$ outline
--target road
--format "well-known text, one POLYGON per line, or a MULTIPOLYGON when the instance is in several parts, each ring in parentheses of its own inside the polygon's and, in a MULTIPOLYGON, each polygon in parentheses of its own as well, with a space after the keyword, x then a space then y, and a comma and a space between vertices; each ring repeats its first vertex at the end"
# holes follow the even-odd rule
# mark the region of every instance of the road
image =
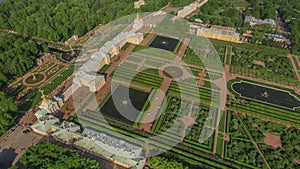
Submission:
POLYGON ((0 167, 1 169, 5 169, 11 166, 16 164, 20 158, 26 151, 29 147, 38 143, 43 139, 43 136, 39 135, 36 133, 32 131, 31 131, 27 133, 22 132, 28 128, 22 126, 18 126, 14 131, 10 130, 5 134, 1 136, 0 141, 0 167))
POLYGON ((289 38, 290 33, 288 29, 288 28, 285 27, 285 24, 279 14, 278 9, 275 10, 277 17, 277 24, 278 32, 283 36, 287 38, 289 38))

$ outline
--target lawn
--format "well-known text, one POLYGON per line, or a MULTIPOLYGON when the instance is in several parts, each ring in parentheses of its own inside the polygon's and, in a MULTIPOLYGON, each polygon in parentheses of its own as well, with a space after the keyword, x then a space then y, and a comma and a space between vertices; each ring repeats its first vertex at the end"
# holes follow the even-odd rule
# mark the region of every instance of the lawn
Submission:
POLYGON ((127 57, 127 60, 130 61, 138 63, 143 61, 143 58, 131 55, 127 57))
POLYGON ((70 76, 73 74, 74 70, 74 66, 71 66, 67 68, 56 77, 49 82, 48 84, 43 87, 42 88, 43 91, 44 89, 45 95, 51 94, 50 93, 54 90, 63 82, 70 76))

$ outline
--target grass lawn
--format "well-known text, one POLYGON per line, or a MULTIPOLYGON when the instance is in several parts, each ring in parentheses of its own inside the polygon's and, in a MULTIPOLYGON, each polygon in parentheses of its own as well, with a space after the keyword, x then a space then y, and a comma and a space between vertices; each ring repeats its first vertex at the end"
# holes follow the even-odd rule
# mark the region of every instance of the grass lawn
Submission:
POLYGON ((160 67, 165 63, 161 62, 152 60, 148 59, 147 59, 145 63, 147 65, 152 66, 158 68, 160 67))
POLYGON ((143 58, 134 56, 130 55, 132 56, 127 57, 127 60, 138 63, 143 61, 143 58))
POLYGON ((102 74, 106 72, 110 65, 106 64, 97 72, 101 74, 102 74))
POLYGON ((142 50, 144 51, 139 52, 139 54, 142 54, 152 58, 155 59, 155 58, 168 60, 172 61, 173 60, 177 57, 176 56, 174 53, 168 51, 155 48, 149 48, 146 50, 142 50))
POLYGON ((139 45, 135 45, 137 46, 131 51, 133 52, 137 52, 145 49, 149 47, 139 45))
POLYGON ((130 45, 132 43, 128 43, 128 42, 120 49, 123 51, 127 49, 130 45))
POLYGON ((136 70, 138 66, 138 65, 127 62, 123 62, 120 66, 124 68, 126 68, 136 70))
POLYGON ((74 70, 74 66, 72 66, 65 69, 65 70, 56 77, 53 79, 46 85, 41 89, 44 90, 45 94, 47 95, 49 94, 54 90, 64 81, 71 75, 73 74, 74 70))

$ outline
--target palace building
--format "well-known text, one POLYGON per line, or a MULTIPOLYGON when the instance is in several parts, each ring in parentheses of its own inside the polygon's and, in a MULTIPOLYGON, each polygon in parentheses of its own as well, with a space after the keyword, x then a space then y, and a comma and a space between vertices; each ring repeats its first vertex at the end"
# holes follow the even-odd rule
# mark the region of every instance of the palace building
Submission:
POLYGON ((222 26, 214 25, 206 25, 195 23, 190 23, 190 32, 198 36, 202 36, 208 38, 216 39, 220 40, 233 42, 240 43, 240 34, 236 32, 236 31, 234 28, 222 26))

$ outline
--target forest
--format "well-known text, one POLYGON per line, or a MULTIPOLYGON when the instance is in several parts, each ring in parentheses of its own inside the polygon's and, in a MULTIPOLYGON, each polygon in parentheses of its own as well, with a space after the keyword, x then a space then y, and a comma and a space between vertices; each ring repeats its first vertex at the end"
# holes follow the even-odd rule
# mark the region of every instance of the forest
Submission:
MULTIPOLYGON (((223 0, 222 1, 214 0, 210 0, 204 5, 203 5, 200 11, 189 20, 194 21, 195 21, 196 18, 200 18, 204 24, 210 24, 226 26, 231 27, 239 27, 241 26, 243 22, 243 18, 240 16, 240 12, 237 8, 237 7, 242 4, 236 2, 236 0, 231 1, 227 1, 223 0)), ((247 3, 241 5, 247 6, 247 3)))
POLYGON ((287 27, 290 31, 291 32, 290 36, 292 45, 292 50, 299 52, 300 52, 300 13, 299 8, 300 10, 300 5, 299 1, 287 1, 290 3, 286 3, 286 0, 280 0, 276 1, 277 5, 278 3, 279 13, 285 23, 287 27))
POLYGON ((12 82, 14 79, 23 75, 29 70, 35 66, 36 64, 35 60, 38 56, 39 52, 41 52, 42 46, 38 45, 35 41, 29 41, 23 38, 15 36, 10 34, 0 33, 0 136, 7 131, 11 125, 15 122, 19 115, 17 107, 14 103, 13 99, 6 95, 4 91, 8 83, 12 82))
MULTIPOLYGON (((99 169, 102 167, 101 166, 97 161, 86 158, 81 157, 77 151, 67 148, 62 147, 52 143, 46 142, 47 143, 42 143, 35 146, 29 148, 26 152, 20 159, 21 164, 26 168, 31 169, 46 169, 53 168, 60 169, 58 168, 73 169, 82 169, 86 168, 91 169, 99 169)), ((16 168, 18 167, 13 167, 16 168)))
POLYGON ((35 61, 38 56, 38 55, 41 50, 40 46, 35 42, 33 41, 29 41, 23 38, 15 36, 16 35, 2 33, 1 35, 0 33, 0 84, 4 85, 4 83, 8 82, 15 79, 17 77, 19 77, 25 74, 25 73, 36 65, 35 61))
POLYGON ((96 26, 100 24, 105 24, 117 18, 138 12, 145 12, 157 10, 167 5, 169 1, 173 4, 176 5, 183 3, 191 2, 191 0, 146 0, 146 5, 141 7, 140 9, 135 9, 133 4, 136 0, 91 0, 67 0, 63 1, 59 0, 33 0, 29 1, 25 0, 6 0, 6 3, 0 3, 0 18, 1 28, 12 30, 16 31, 25 35, 36 36, 55 41, 65 41, 73 35, 83 36, 83 35, 96 26))

